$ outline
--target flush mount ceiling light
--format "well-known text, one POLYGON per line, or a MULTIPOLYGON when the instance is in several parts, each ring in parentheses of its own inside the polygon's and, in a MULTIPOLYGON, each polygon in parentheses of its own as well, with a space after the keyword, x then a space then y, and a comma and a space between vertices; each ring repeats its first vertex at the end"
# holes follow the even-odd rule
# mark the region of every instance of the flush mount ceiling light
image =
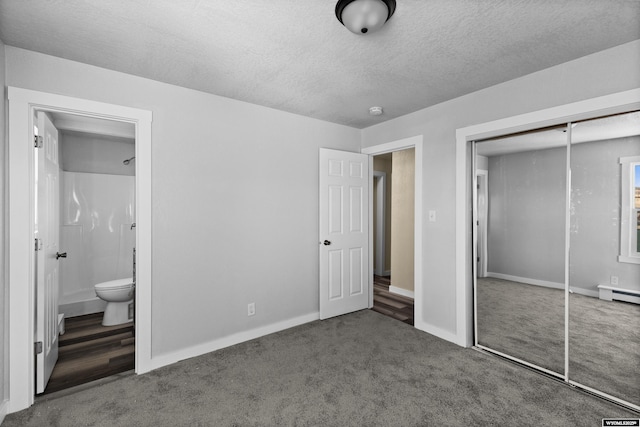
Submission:
POLYGON ((396 6, 396 0, 339 0, 336 5, 335 12, 337 19, 348 29, 353 33, 361 35, 371 33, 379 30, 394 13, 396 6))
POLYGON ((376 106, 372 107, 370 107, 369 111, 370 115, 377 116, 382 114, 383 112, 382 107, 376 106))

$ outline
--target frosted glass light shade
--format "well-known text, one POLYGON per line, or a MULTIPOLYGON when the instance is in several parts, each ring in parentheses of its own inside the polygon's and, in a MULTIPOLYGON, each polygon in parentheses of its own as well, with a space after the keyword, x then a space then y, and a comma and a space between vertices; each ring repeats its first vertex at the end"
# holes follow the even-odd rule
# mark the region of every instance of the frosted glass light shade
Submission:
POLYGON ((350 0, 340 0, 336 6, 336 15, 339 21, 352 32, 359 35, 371 33, 380 29, 391 16, 395 10, 395 0, 350 0))

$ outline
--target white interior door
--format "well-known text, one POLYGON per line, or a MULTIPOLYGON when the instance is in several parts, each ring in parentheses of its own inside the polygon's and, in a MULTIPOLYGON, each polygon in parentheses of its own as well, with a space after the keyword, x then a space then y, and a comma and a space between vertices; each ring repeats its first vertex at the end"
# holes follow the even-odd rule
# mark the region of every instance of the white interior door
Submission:
POLYGON ((320 301, 320 318, 325 319, 363 309, 369 307, 369 253, 368 235, 369 231, 369 188, 368 155, 327 149, 320 149, 320 181, 319 195, 320 217, 319 233, 320 249, 320 275, 319 285, 320 301))
POLYGON ((36 361, 36 393, 42 393, 48 382, 58 357, 58 300, 59 278, 58 258, 59 246, 59 173, 58 150, 58 131, 44 112, 39 112, 37 117, 38 125, 38 132, 41 138, 42 147, 36 149, 37 167, 36 185, 37 189, 36 220, 36 239, 37 249, 36 264, 37 268, 36 281, 36 325, 35 338, 37 350, 36 361))

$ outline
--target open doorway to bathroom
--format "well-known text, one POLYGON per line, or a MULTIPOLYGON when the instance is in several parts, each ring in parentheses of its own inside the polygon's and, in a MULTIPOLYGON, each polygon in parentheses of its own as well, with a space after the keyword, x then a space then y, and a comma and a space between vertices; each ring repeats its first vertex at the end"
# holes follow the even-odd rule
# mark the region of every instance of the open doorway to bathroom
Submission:
POLYGON ((135 369, 135 335, 134 312, 136 219, 135 204, 135 124, 57 112, 35 110, 33 133, 41 138, 34 170, 36 177, 35 224, 36 238, 42 237, 45 243, 36 253, 36 300, 40 302, 37 309, 36 336, 42 328, 43 353, 51 353, 36 369, 36 394, 47 394, 135 369), (48 318, 57 319, 52 326, 48 318))
MULTIPOLYGON (((39 342, 34 333, 36 329, 36 305, 43 300, 36 300, 36 252, 34 248, 35 186, 34 173, 36 150, 34 146, 34 116, 36 111, 67 113, 89 118, 102 118, 110 121, 133 124, 135 128, 135 202, 136 228, 135 341, 135 374, 141 374, 153 370, 151 338, 152 333, 151 310, 151 178, 152 174, 151 153, 151 128, 153 115, 152 111, 84 99, 8 86, 7 90, 9 115, 8 164, 8 221, 11 231, 8 236, 7 253, 11 254, 8 260, 8 345, 9 377, 10 413, 25 409, 34 403, 36 391, 34 344, 37 351, 39 342)), ((57 300, 52 309, 57 316, 49 325, 47 343, 54 340, 58 344, 57 300)))

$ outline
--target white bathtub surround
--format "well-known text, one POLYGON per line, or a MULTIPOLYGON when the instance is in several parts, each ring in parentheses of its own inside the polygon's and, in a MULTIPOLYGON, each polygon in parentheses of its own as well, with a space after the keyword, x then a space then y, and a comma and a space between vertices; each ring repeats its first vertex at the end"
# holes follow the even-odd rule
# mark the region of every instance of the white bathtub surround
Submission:
POLYGON ((131 228, 135 221, 134 202, 135 202, 134 177, 130 176, 69 172, 63 172, 61 194, 61 246, 68 255, 61 265, 60 290, 60 311, 67 317, 104 311, 106 303, 97 297, 94 288, 96 284, 112 280, 131 277, 133 269, 133 250, 135 243, 135 228, 131 228))

